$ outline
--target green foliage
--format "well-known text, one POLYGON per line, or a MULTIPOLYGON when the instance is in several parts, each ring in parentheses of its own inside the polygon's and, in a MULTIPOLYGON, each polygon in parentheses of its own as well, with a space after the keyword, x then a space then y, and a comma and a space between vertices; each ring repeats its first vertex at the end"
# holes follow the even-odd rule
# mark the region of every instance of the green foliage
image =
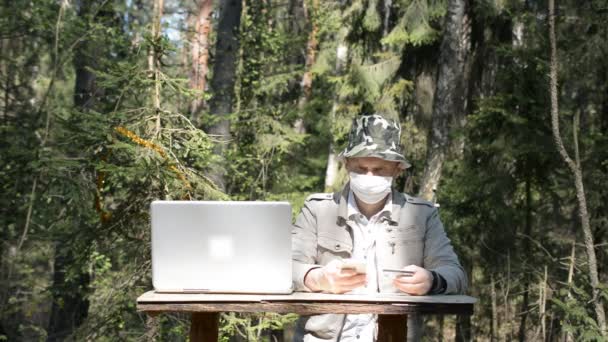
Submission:
MULTIPOLYGON (((566 288, 562 288, 557 296, 551 299, 556 311, 564 315, 562 322, 564 331, 576 337, 577 340, 584 341, 604 341, 601 331, 594 316, 594 311, 590 304, 595 301, 589 293, 589 289, 582 288, 575 285, 572 285, 566 288)), ((604 301, 608 299, 608 289, 604 284, 599 290, 599 297, 603 297, 604 301)))
POLYGON ((239 336, 248 341, 263 341, 270 340, 262 333, 272 330, 277 330, 281 331, 286 326, 294 322, 298 315, 292 314, 281 315, 272 313, 255 314, 246 314, 238 315, 234 313, 221 314, 220 325, 220 341, 230 341, 232 336, 239 336))
MULTIPOLYGON (((451 235, 466 263, 484 260, 482 270, 475 274, 473 282, 479 284, 475 290, 481 298, 489 296, 490 275, 494 276, 499 293, 522 293, 530 290, 528 321, 537 322, 544 319, 535 304, 540 265, 549 265, 549 283, 556 295, 549 299, 553 305, 548 311, 559 318, 559 322, 553 322, 579 340, 600 340, 588 286, 564 286, 568 271, 558 262, 559 258, 568 255, 573 242, 582 240, 580 231, 572 179, 556 152, 552 137, 548 111, 549 105, 547 95, 546 30, 526 14, 512 19, 521 21, 526 29, 527 45, 521 48, 513 47, 512 41, 492 43, 501 65, 496 75, 497 85, 492 95, 477 99, 474 112, 467 117, 467 127, 457 135, 466 141, 462 159, 450 163, 439 199, 444 221, 451 230, 451 235), (571 222, 576 229, 572 231, 563 222, 571 222)), ((594 156, 601 151, 596 148, 600 140, 590 139, 592 127, 588 125, 586 133, 580 132, 581 158, 583 169, 605 179, 594 171, 601 165, 594 156)), ((562 122, 561 131, 571 155, 573 143, 571 123, 579 105, 574 97, 563 95, 560 99, 562 122)), ((560 78, 564 93, 573 88, 582 89, 576 85, 580 80, 588 81, 592 75, 572 77, 583 69, 567 71, 572 60, 561 72, 560 78)), ((586 265, 578 264, 577 269, 581 274, 576 283, 586 282, 586 265)), ((599 188, 586 187, 588 198, 595 198, 599 188)), ((477 326, 481 330, 491 324, 481 316, 477 326)), ((485 19, 499 14, 488 10, 480 15, 485 19)), ((594 176, 586 176, 587 181, 595 184, 594 176)), ((589 112, 587 119, 593 121, 598 119, 589 112)), ((601 205, 594 206, 598 212, 605 212, 601 205)), ((602 226, 596 225, 597 232, 603 232, 602 226)), ((577 255, 584 249, 576 247, 577 255)), ((514 322, 509 325, 511 329, 518 324, 514 322)), ((499 296, 499 305, 509 304, 501 301, 499 296)))
MULTIPOLYGON (((414 83, 403 75, 403 56, 414 46, 426 45, 436 41, 439 35, 430 25, 442 18, 445 11, 445 1, 436 1, 400 1, 393 4, 391 12, 396 14, 396 23, 387 27, 388 33, 384 38, 380 34, 381 21, 378 1, 354 1, 340 13, 346 26, 339 33, 339 37, 344 33, 349 51, 347 71, 342 75, 337 75, 327 72, 327 65, 336 64, 322 59, 325 66, 319 74, 324 77, 320 81, 333 85, 335 96, 334 102, 335 112, 332 112, 331 133, 337 152, 343 148, 352 118, 363 112, 379 111, 398 118, 410 104, 414 90, 414 83)), ((320 56, 335 56, 336 43, 323 45, 320 56)))
MULTIPOLYGON (((19 177, 10 174, 14 172, 32 174, 23 184, 22 204, 18 206, 17 217, 25 219, 29 206, 33 209, 26 236, 24 220, 7 222, 14 232, 3 230, 3 242, 24 242, 22 250, 8 264, 11 284, 3 284, 2 293, 28 293, 6 297, 9 306, 2 305, 2 318, 22 314, 25 302, 32 306, 26 313, 53 302, 55 297, 60 305, 67 292, 83 283, 77 292, 89 302, 90 310, 87 320, 74 335, 82 339, 113 340, 142 333, 143 329, 132 299, 150 287, 149 268, 149 204, 153 199, 174 198, 213 199, 226 198, 203 174, 213 160, 211 140, 170 105, 156 112, 151 105, 152 83, 147 70, 146 52, 152 45, 165 60, 174 50, 167 39, 154 41, 147 37, 133 45, 123 27, 110 25, 114 8, 110 5, 92 4, 90 14, 74 13, 78 8, 64 7, 62 22, 50 29, 47 45, 19 46, 24 53, 42 56, 41 61, 52 64, 38 76, 37 90, 45 100, 38 108, 28 108, 20 118, 31 138, 16 131, 20 125, 6 124, 1 128, 7 133, 23 136, 14 142, 2 175, 7 187, 14 188, 19 177), (91 99, 91 108, 72 107, 73 85, 78 74, 69 67, 72 59, 86 66, 86 72, 94 73, 96 89, 104 89, 91 99), (63 256, 72 262, 65 270, 65 284, 54 284, 48 276, 54 257, 63 256), (56 44, 58 55, 39 53, 45 49, 52 52, 56 44), (90 282, 82 282, 82 273, 90 277, 90 282), (90 53, 100 54, 93 64, 90 53), (30 196, 33 181, 37 185, 30 196), (160 116, 160 130, 155 124, 160 116), (30 289, 25 292, 15 290, 19 288, 30 289), (58 40, 50 38, 56 33, 58 40)), ((162 73, 163 97, 188 96, 184 80, 162 73)), ((31 323, 19 332, 12 330, 10 337, 44 335, 46 327, 31 323)), ((46 10, 53 14, 51 22, 55 22, 58 9, 54 4, 44 6, 40 3, 35 10, 41 14, 46 10)), ((29 312, 22 318, 25 322, 37 322, 29 312)), ((33 12, 27 9, 22 12, 30 16, 33 12)), ((3 262, 8 254, 3 250, 3 262)), ((3 222, 10 216, 3 214, 3 222)))
POLYGON ((392 57, 381 62, 370 65, 362 65, 354 63, 352 66, 352 78, 354 83, 361 87, 360 94, 366 100, 371 103, 380 98, 382 86, 389 80, 393 78, 401 62, 399 57, 392 57))
MULTIPOLYGON (((211 125, 217 119, 205 112, 194 123, 182 111, 193 98, 210 95, 189 89, 189 45, 177 37, 176 29, 186 37, 193 4, 180 1, 165 2, 164 35, 157 40, 150 35, 151 6, 137 1, 99 1, 79 2, 44 0, 34 2, 5 0, 0 6, 0 193, 0 340, 46 340, 52 301, 64 306, 74 294, 88 303, 87 317, 70 338, 95 341, 140 340, 147 329, 145 316, 136 312, 134 298, 151 288, 149 203, 156 199, 289 200, 295 217, 309 193, 324 191, 328 154, 343 149, 352 118, 363 112, 381 111, 401 120, 405 153, 415 166, 399 184, 414 194, 426 159, 428 123, 416 115, 422 95, 418 78, 423 72, 433 78, 447 4, 445 0, 393 0, 388 21, 382 0, 320 1, 318 10, 308 1, 309 22, 299 15, 301 2, 280 3, 247 0, 239 31, 240 46, 234 112, 229 115, 232 139, 224 156, 213 154, 214 140, 198 127, 211 125), (77 107, 73 86, 89 72, 95 81, 89 103, 77 107), (227 165, 227 193, 220 192, 206 176, 211 168, 225 161, 227 165), (317 28, 318 52, 312 69, 305 70, 306 46, 311 28, 317 28), (148 66, 148 50, 155 50, 161 60, 160 81, 156 85, 148 66), (302 102, 301 79, 306 70, 314 77, 311 95, 302 102), (341 71, 336 68, 338 45, 347 52, 341 71), (161 109, 153 108, 154 86, 160 85, 161 109), (293 125, 301 119, 305 133, 296 132, 293 125), (59 284, 53 280, 57 273, 64 277, 59 284)), ((566 285, 568 271, 563 261, 580 237, 572 180, 555 150, 548 121, 547 44, 543 2, 477 1, 471 10, 473 59, 468 70, 471 83, 465 128, 453 131, 451 138, 458 143, 445 166, 438 194, 442 219, 465 267, 471 271, 472 293, 480 298, 473 321, 477 338, 490 338, 491 280, 498 294, 499 339, 512 337, 523 311, 523 293, 529 292, 528 331, 544 318, 553 317, 551 338, 568 331, 579 340, 600 340, 582 248, 577 244, 574 282, 566 285), (536 304, 544 265, 548 267, 549 305, 544 317, 536 304), (513 41, 514 29, 522 27, 522 41, 513 41)), ((606 283, 607 250, 603 248, 608 232, 608 141, 607 96, 606 1, 560 2, 559 29, 561 130, 569 153, 573 154, 573 132, 578 132, 582 168, 598 256, 600 281, 606 283)), ((269 332, 293 326, 294 315, 225 315, 221 319, 221 340, 237 336, 270 341, 269 332)), ((158 320, 157 340, 187 340, 188 316, 161 315, 158 320)), ((339 189, 347 178, 343 171, 329 190, 339 189)), ((210 49, 211 71, 216 52, 210 49)), ((605 286, 600 293, 608 301, 605 286)))
POLYGON ((268 9, 264 3, 251 3, 241 17, 240 42, 243 58, 239 73, 240 84, 237 89, 238 100, 237 111, 233 117, 232 126, 234 137, 233 143, 227 153, 229 182, 227 191, 239 199, 262 199, 271 193, 280 198, 275 190, 282 184, 279 178, 285 177, 285 169, 292 161, 300 159, 295 157, 294 151, 304 144, 307 137, 294 131, 293 123, 299 116, 293 103, 297 101, 299 94, 295 87, 303 72, 300 65, 289 64, 294 59, 292 46, 305 46, 306 35, 293 36, 288 32, 289 27, 268 27, 270 20, 281 9, 268 9))
POLYGON ((378 0, 368 0, 367 8, 365 14, 363 18, 363 26, 367 31, 372 32, 378 30, 381 26, 381 19, 377 9, 378 5, 378 0))
POLYGON ((431 43, 437 39, 439 35, 438 31, 432 27, 431 23, 443 17, 445 13, 445 3, 441 1, 425 0, 414 0, 410 1, 402 1, 402 12, 397 23, 390 33, 382 39, 382 43, 395 48, 401 49, 407 44, 418 46, 431 43))

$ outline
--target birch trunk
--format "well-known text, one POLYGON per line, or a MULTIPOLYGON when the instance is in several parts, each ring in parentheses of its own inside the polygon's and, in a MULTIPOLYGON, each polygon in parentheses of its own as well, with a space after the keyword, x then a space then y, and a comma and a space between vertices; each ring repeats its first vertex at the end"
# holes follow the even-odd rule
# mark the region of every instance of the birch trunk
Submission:
POLYGON ((539 309, 539 313, 541 321, 541 332, 542 340, 545 341, 547 336, 546 331, 546 308, 547 294, 547 290, 548 272, 546 264, 544 270, 544 277, 542 282, 540 291, 541 293, 539 309))
MULTIPOLYGON (((555 144, 560 155, 570 170, 574 177, 574 183, 576 190, 576 195, 578 202, 578 210, 581 221, 587 257, 587 263, 590 281, 593 290, 593 301, 597 322, 603 337, 608 338, 608 333, 606 325, 606 317, 601 296, 599 296, 599 281, 597 260, 595 251, 593 234, 591 230, 590 221, 582 176, 582 170, 581 165, 576 163, 570 156, 564 147, 559 128, 559 119, 557 67, 558 67, 555 26, 555 7, 554 0, 549 0, 549 13, 548 17, 549 23, 550 57, 550 87, 551 109, 551 120, 553 136, 555 144)), ((575 149, 579 149, 577 140, 575 143, 575 149)), ((575 155, 578 155, 578 151, 575 151, 575 155)))
MULTIPOLYGON (((237 35, 240 24, 242 5, 241 0, 221 0, 220 5, 220 15, 218 27, 213 77, 211 81, 211 87, 213 91, 213 96, 210 102, 210 114, 216 117, 216 121, 207 129, 207 133, 219 141, 214 148, 215 154, 223 157, 228 143, 231 138, 229 116, 233 111, 233 105, 235 97, 235 84, 239 43, 237 35)), ((209 176, 221 190, 226 190, 224 165, 220 165, 211 171, 209 176)))
POLYGON ((491 328, 491 341, 493 342, 498 340, 498 328, 497 305, 497 297, 495 283, 494 279, 494 275, 492 273, 491 278, 491 299, 492 303, 491 306, 492 312, 491 317, 492 321, 491 328))
POLYGON ((449 148, 450 140, 449 136, 451 123, 461 115, 465 101, 465 66, 466 58, 470 49, 470 31, 469 18, 467 13, 469 5, 468 0, 449 0, 443 37, 440 49, 439 66, 436 91, 434 97, 432 122, 427 147, 427 153, 425 167, 420 187, 419 196, 428 199, 432 199, 441 177, 442 168, 449 148))

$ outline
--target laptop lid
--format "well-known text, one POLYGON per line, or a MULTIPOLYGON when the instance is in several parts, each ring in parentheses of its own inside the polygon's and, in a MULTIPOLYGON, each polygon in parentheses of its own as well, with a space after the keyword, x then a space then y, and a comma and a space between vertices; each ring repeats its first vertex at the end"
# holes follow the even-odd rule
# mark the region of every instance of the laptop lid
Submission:
POLYGON ((290 293, 292 289, 291 234, 291 205, 287 202, 204 201, 154 201, 151 205, 152 243, 152 265, 153 285, 156 291, 165 292, 264 293, 290 293))

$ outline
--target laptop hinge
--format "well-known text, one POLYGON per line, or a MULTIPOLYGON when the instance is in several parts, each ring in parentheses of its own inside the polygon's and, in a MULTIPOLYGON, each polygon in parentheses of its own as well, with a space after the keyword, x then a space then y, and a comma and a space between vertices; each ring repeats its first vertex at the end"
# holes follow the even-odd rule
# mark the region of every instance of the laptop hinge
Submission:
POLYGON ((183 292, 188 293, 199 293, 210 292, 210 290, 208 289, 183 289, 183 292))

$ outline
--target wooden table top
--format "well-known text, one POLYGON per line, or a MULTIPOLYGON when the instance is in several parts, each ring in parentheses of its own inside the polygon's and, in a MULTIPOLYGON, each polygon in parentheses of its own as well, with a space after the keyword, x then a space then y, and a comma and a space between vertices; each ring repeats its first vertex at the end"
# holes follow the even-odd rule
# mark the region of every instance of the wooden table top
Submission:
POLYGON ((330 294, 297 292, 285 295, 251 294, 164 293, 149 291, 140 296, 137 300, 137 310, 145 312, 260 312, 291 313, 304 314, 343 313, 407 314, 413 313, 436 314, 462 314, 467 315, 473 313, 473 305, 477 300, 471 296, 456 295, 412 296, 400 294, 346 294, 342 295, 330 294))

